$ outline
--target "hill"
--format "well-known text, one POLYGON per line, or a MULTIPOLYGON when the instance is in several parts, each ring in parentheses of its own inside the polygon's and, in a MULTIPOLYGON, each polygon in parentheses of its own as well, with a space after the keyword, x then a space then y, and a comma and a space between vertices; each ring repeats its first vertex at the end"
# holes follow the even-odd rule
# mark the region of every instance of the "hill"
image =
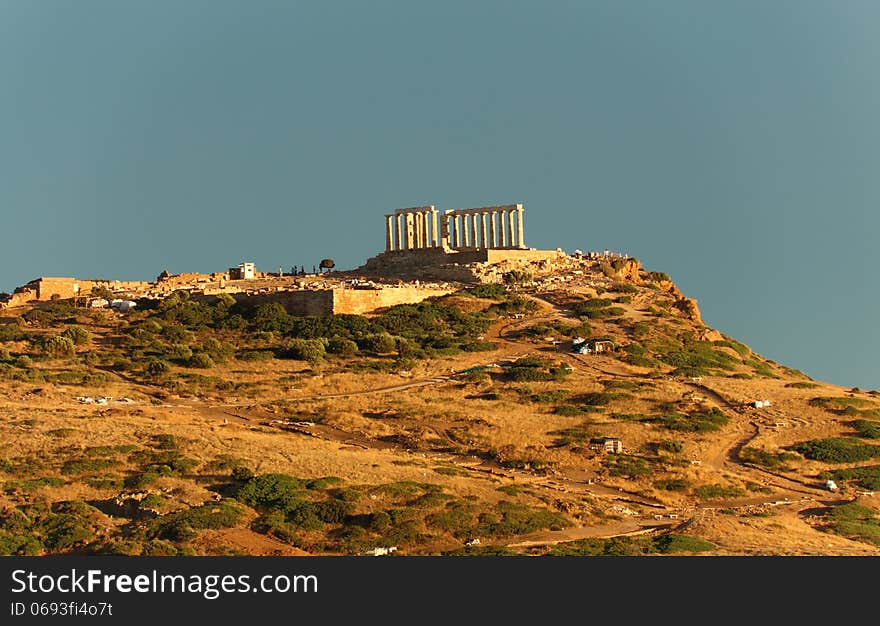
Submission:
POLYGON ((665 274, 645 271, 633 258, 556 264, 479 267, 468 270, 486 284, 457 284, 453 293, 362 315, 293 316, 277 302, 249 303, 223 295, 208 301, 178 291, 127 312, 75 307, 72 301, 35 302, 3 310, 0 339, 0 554, 361 554, 393 547, 398 554, 879 554, 878 488, 880 477, 880 394, 817 382, 704 325, 695 300, 685 297, 665 274))

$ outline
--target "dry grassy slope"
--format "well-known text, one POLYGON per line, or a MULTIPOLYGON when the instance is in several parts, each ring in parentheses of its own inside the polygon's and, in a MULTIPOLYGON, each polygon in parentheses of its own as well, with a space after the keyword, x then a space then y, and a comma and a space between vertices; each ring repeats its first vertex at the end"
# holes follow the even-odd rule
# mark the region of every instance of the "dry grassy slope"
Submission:
MULTIPOLYGON (((540 554, 556 543, 646 531, 687 533, 711 541, 717 554, 878 554, 876 544, 827 532, 828 510, 854 499, 877 511, 877 496, 861 494, 854 483, 833 494, 821 488, 821 472, 871 463, 826 464, 796 456, 773 468, 744 462, 743 448, 775 453, 803 441, 852 435, 852 418, 810 403, 816 397, 854 398, 864 411, 880 406, 877 394, 811 381, 796 371, 765 360, 738 343, 710 344, 724 338, 705 327, 690 307, 675 306, 682 296, 671 283, 652 283, 645 274, 626 287, 594 268, 583 273, 521 287, 520 294, 536 304, 525 318, 499 318, 483 338, 497 343, 499 349, 420 361, 404 371, 351 371, 352 359, 330 358, 314 366, 295 360, 247 361, 233 359, 201 374, 213 377, 169 389, 145 378, 118 371, 95 383, 10 381, 8 365, 0 399, 1 508, 7 512, 37 502, 83 501, 103 506, 104 512, 93 514, 94 534, 115 550, 163 552, 170 543, 196 553, 285 554, 339 551, 346 524, 299 530, 296 540, 252 523, 258 516, 250 507, 231 529, 206 530, 182 541, 155 541, 146 549, 125 542, 144 521, 104 506, 127 492, 161 495, 160 515, 216 501, 231 465, 245 465, 258 475, 275 472, 306 478, 338 476, 343 486, 361 490, 354 513, 362 517, 416 505, 386 484, 407 481, 440 485, 459 508, 491 518, 502 500, 559 513, 573 522, 571 527, 481 537, 481 544, 540 554), (642 346, 606 355, 571 354, 566 329, 581 324, 574 312, 578 302, 597 297, 613 299, 620 312, 589 320, 592 337, 610 337, 619 347, 642 346), (154 435, 175 435, 180 454, 193 460, 192 466, 138 488, 124 488, 118 481, 144 470, 136 450, 155 450, 154 435), (503 366, 463 376, 454 373, 479 365, 505 365, 524 356, 537 356, 569 365, 572 373, 560 380, 521 382, 506 380, 503 366), (703 432, 671 431, 661 417, 679 413, 677 425, 690 424, 714 408, 729 418, 725 426, 703 432), (135 451, 105 453, 116 464, 76 473, 65 466, 71 460, 95 457, 94 447, 131 445, 135 451), (701 366, 702 371, 680 370, 662 360, 677 351, 682 360, 721 354, 723 368, 701 366), (590 438, 605 436, 623 440, 624 455, 606 455, 589 449, 590 438), (133 399, 132 403, 97 406, 77 401, 83 395, 133 399), (772 407, 753 410, 746 402, 770 398, 772 407), (286 427, 278 419, 310 424, 286 427), (698 342, 682 348, 683 336, 698 342)), ((76 321, 94 336, 77 354, 127 349, 120 344, 126 322, 113 313, 79 315, 76 321)), ((459 548, 466 536, 424 528, 397 536, 403 553, 432 553, 459 548)), ((90 368, 79 359, 39 359, 23 369, 55 374, 90 368)), ((493 301, 453 295, 446 302, 474 312, 489 306, 493 301)), ((33 348, 20 341, 3 343, 12 358, 33 348)), ((30 325, 27 332, 55 334, 62 328, 30 325)), ((170 376, 193 371, 175 366, 170 376)), ((56 551, 78 550, 83 541, 56 551)))

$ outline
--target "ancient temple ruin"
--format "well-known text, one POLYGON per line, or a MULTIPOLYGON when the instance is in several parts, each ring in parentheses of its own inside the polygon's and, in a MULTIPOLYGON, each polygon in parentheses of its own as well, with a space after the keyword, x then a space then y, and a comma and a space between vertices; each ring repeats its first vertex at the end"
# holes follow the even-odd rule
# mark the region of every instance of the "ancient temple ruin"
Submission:
POLYGON ((446 210, 441 215, 433 205, 398 209, 393 213, 385 215, 386 223, 386 252, 405 251, 439 248, 445 251, 492 249, 525 249, 523 219, 524 209, 522 204, 446 210))

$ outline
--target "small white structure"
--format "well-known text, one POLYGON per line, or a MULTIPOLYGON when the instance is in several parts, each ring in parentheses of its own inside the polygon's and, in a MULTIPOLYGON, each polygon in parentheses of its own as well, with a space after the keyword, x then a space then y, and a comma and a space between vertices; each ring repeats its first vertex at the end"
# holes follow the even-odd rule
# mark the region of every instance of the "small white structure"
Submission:
POLYGON ((393 552, 397 551, 396 545, 391 547, 376 547, 365 552, 364 554, 368 556, 385 556, 393 552))
POLYGON ((131 300, 114 299, 110 301, 109 306, 111 309, 116 310, 122 312, 126 312, 136 308, 137 304, 136 302, 131 300))
POLYGON ((754 408, 763 408, 772 406, 770 400, 755 400, 749 404, 754 408))
POLYGON ((107 308, 109 305, 109 301, 105 299, 101 298, 94 298, 89 303, 89 308, 107 308))
POLYGON ((242 262, 236 267, 229 268, 228 272, 230 280, 239 280, 254 279, 256 276, 255 263, 251 262, 242 262))
POLYGON ((467 541, 466 541, 464 545, 468 547, 480 545, 481 542, 479 538, 474 538, 467 541))
POLYGON ((839 490, 837 485, 833 480, 830 479, 826 481, 825 486, 829 491, 835 491, 839 490))

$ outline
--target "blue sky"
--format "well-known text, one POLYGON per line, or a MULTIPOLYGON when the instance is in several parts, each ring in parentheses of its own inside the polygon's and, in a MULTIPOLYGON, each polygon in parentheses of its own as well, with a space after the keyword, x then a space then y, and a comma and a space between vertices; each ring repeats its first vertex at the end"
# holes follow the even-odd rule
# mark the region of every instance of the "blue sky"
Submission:
POLYGON ((880 334, 875 329, 880 300, 876 285, 880 147, 879 4, 871 2, 762 1, 372 2, 1 0, 0 22, 0 290, 8 290, 41 274, 151 280, 162 271, 218 271, 247 258, 265 269, 313 264, 329 255, 342 267, 354 267, 384 247, 384 211, 426 203, 442 208, 523 202, 527 244, 541 248, 617 249, 671 275, 687 295, 697 297, 707 323, 747 343, 766 356, 837 384, 880 388, 880 334))

